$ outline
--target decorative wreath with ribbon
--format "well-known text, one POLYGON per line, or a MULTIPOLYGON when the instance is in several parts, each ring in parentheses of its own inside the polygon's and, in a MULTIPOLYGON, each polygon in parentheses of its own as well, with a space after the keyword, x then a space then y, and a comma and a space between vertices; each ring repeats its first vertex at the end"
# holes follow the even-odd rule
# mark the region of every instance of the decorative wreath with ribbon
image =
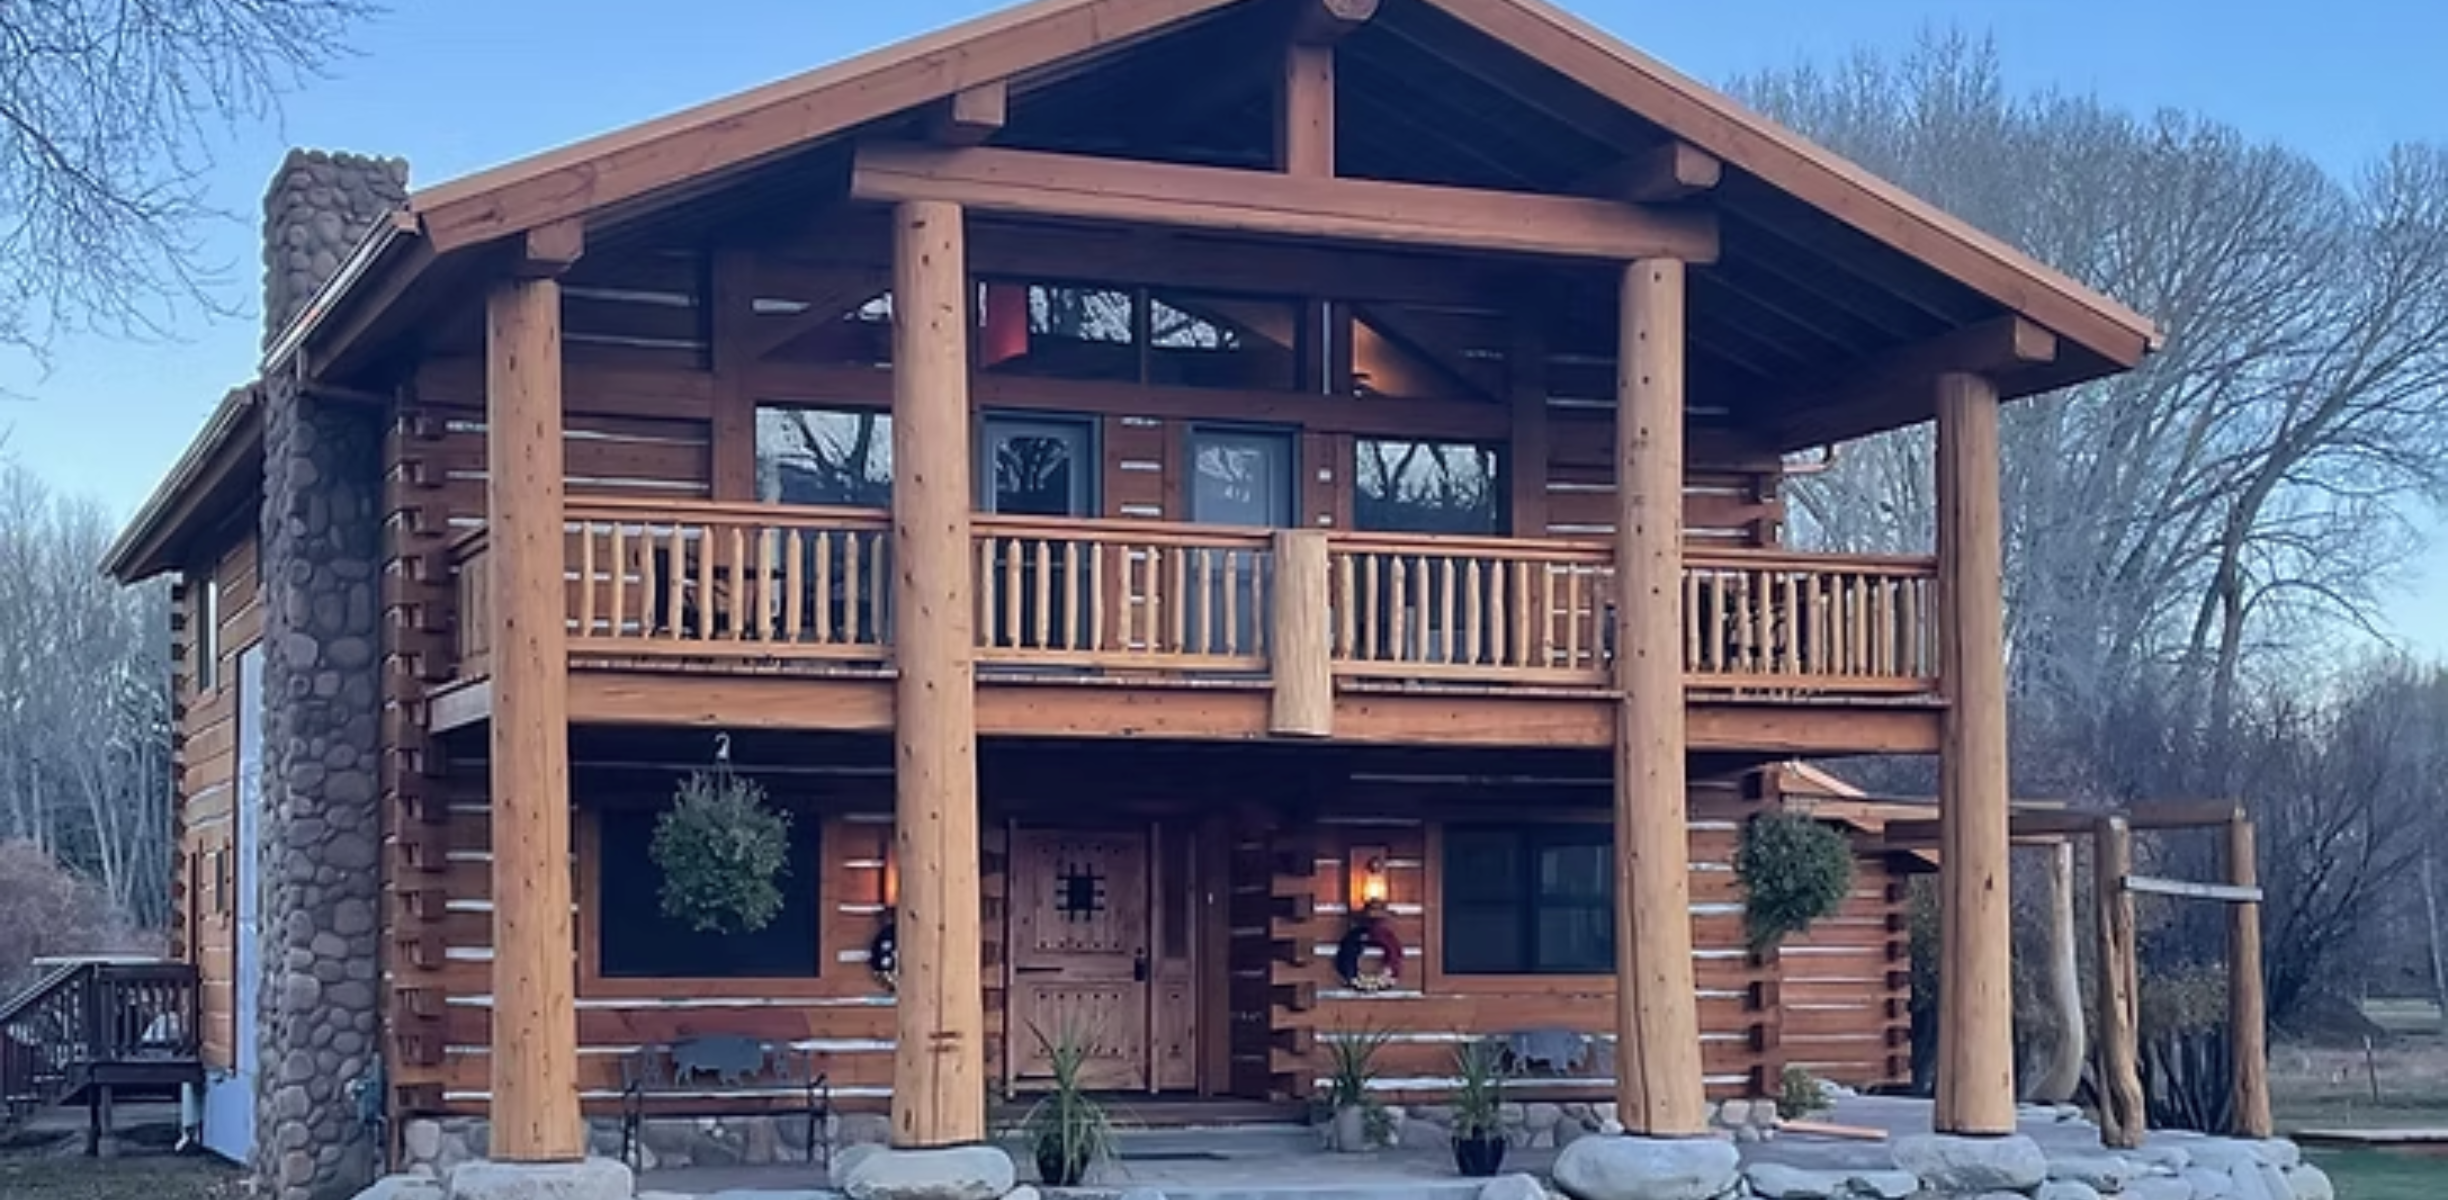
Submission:
POLYGON ((1335 956, 1335 971, 1348 987, 1361 992, 1378 992, 1398 985, 1404 957, 1404 946, 1387 920, 1380 916, 1371 915, 1354 921, 1342 937, 1335 956), (1365 953, 1373 947, 1381 955, 1375 964, 1370 964, 1365 953))
POLYGON ((887 991, 897 991, 898 958, 897 949, 897 927, 894 919, 889 913, 868 946, 868 963, 875 978, 887 991))

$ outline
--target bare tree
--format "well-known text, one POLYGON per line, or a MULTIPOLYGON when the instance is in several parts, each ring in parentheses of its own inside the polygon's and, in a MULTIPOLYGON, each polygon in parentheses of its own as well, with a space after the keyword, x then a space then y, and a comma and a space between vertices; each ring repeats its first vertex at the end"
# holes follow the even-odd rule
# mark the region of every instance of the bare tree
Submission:
POLYGON ((19 839, 93 879, 111 904, 143 927, 157 927, 167 916, 167 885, 172 859, 166 593, 159 585, 123 590, 96 570, 112 529, 97 503, 55 497, 24 466, 0 463, 0 839, 19 839))
POLYGON ((214 215, 203 186, 215 127, 269 114, 282 90, 333 60, 349 27, 375 10, 369 0, 179 0, 175 3, 126 3, 119 0, 33 0, 0 4, 0 342, 40 354, 62 330, 158 333, 178 305, 208 304, 214 266, 202 261, 198 227, 214 215))

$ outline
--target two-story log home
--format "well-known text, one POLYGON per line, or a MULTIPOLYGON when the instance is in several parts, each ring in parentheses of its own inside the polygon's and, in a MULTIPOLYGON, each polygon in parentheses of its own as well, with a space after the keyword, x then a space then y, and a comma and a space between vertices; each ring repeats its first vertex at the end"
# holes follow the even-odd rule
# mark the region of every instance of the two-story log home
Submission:
POLYGON ((1787 1062, 1863 1084, 1904 1076, 1902 927, 1877 876, 1845 916, 1775 956, 1746 952, 1730 854, 1763 766, 1793 756, 1936 753, 1944 760, 1949 971, 1940 1125, 1967 1133, 2011 1128, 1998 419, 2002 402, 2133 367, 2156 336, 2145 320, 1538 0, 1044 0, 383 204, 300 157, 278 182, 263 378, 231 396, 113 553, 120 578, 175 574, 181 591, 181 948, 207 976, 207 1041, 237 1095, 221 1136, 292 1190, 346 1168, 366 1136, 337 1097, 369 1078, 390 1117, 488 1116, 497 1159, 576 1155, 579 1113, 612 1113, 631 1049, 712 1031, 790 1042, 818 1056, 837 1106, 890 1112, 894 1140, 918 1147, 979 1139, 993 1092, 1026 1093, 1045 1068, 1031 1029, 1091 1018, 1105 1087, 1163 1097, 1291 1101, 1313 1089, 1334 1036, 1393 1029, 1383 1088, 1435 1094, 1469 1037, 1560 1030, 1613 1038, 1539 1092, 1614 1102, 1633 1132, 1692 1133, 1708 1095, 1760 1092, 1787 1062), (660 914, 647 842, 678 777, 712 762, 717 737, 794 819, 783 911, 757 934, 702 936, 660 914), (1940 515, 1930 558, 1819 554, 1786 545, 1780 489, 1787 462, 1847 439, 1934 418, 1940 515), (1379 900, 1388 923, 1360 987, 1335 962, 1356 905, 1379 900), (898 973, 870 961, 891 926, 898 973))

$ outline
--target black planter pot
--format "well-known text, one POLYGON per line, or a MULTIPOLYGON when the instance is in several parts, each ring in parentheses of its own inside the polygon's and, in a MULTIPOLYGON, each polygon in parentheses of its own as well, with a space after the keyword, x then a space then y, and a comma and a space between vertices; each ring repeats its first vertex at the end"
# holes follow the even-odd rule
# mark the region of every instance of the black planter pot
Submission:
POLYGON ((1501 1170, 1507 1147, 1506 1139, 1499 1134, 1477 1137, 1456 1137, 1452 1143, 1455 1161, 1459 1173, 1466 1177, 1492 1177, 1501 1170))
POLYGON ((1051 1187, 1079 1187, 1087 1164, 1067 1164, 1060 1145, 1048 1141, 1037 1146, 1035 1157, 1041 1184, 1051 1187))

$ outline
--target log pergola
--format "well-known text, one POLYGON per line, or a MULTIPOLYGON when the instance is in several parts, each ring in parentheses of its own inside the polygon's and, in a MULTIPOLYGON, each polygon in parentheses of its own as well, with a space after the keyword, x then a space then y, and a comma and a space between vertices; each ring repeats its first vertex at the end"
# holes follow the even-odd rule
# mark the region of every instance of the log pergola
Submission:
MULTIPOLYGON (((2240 806, 2230 802, 2184 802, 2139 806, 2119 813, 2020 808, 2007 821, 2013 843, 2065 847, 2082 838, 2092 841, 2098 969, 2092 997, 2099 1028, 2094 1053, 2103 1143, 2114 1148, 2137 1148, 2148 1131, 2139 1044, 2139 969, 2134 896, 2147 895, 2217 902, 2228 906, 2227 967, 2234 1135, 2267 1139, 2274 1131, 2269 1095, 2260 913, 2263 893, 2257 882, 2254 826, 2240 806), (2136 831, 2175 832, 2223 829, 2222 881, 2198 882, 2135 874, 2133 867, 2133 836, 2136 831)), ((1894 849, 1940 847, 1940 821, 1889 822, 1883 840, 1894 849)), ((1942 978, 1954 979, 1956 945, 1946 944, 1942 978)), ((1950 1004, 1941 1014, 1942 1025, 1955 1010, 1950 1004)))

